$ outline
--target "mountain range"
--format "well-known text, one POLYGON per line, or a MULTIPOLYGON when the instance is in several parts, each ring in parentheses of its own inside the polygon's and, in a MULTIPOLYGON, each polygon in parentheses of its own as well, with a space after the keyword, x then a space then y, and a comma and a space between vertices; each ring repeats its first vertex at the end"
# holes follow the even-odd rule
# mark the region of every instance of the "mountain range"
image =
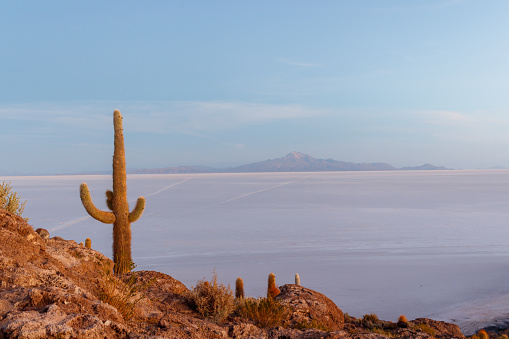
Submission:
POLYGON ((130 173, 141 174, 166 174, 189 173, 241 173, 264 172, 314 172, 337 171, 380 171, 403 170, 448 170, 442 166, 438 167, 430 164, 426 164, 415 167, 408 167, 398 168, 386 163, 358 163, 338 161, 333 159, 318 159, 306 154, 298 152, 292 152, 284 157, 262 161, 234 167, 220 169, 200 166, 183 166, 152 169, 140 169, 127 171, 130 173))

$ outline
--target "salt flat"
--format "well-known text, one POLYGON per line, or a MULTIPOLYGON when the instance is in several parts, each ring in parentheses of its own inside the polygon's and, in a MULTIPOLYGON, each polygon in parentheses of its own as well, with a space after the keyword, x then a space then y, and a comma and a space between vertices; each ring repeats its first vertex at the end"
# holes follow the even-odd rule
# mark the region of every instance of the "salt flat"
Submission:
MULTIPOLYGON (((133 258, 139 269, 156 270, 169 274, 189 286, 204 277, 209 278, 215 268, 221 282, 233 284, 238 276, 244 278, 246 294, 254 296, 264 295, 268 273, 276 273, 277 284, 292 283, 294 274, 299 273, 303 285, 328 295, 341 308, 355 317, 374 312, 381 318, 395 321, 401 313, 410 318, 425 317, 456 322, 467 332, 476 326, 492 323, 509 311, 509 248, 509 170, 465 170, 461 171, 423 171, 219 174, 157 175, 128 175, 128 197, 133 204, 140 194, 147 198, 146 211, 133 225, 133 258), (474 306, 475 312, 464 312, 474 306)), ((112 185, 110 176, 45 176, 41 177, 3 177, 28 201, 24 214, 35 228, 47 228, 51 235, 81 241, 90 236, 94 248, 111 257, 112 226, 103 224, 88 216, 79 199, 79 184, 87 181, 96 206, 106 209, 104 193, 112 185)))

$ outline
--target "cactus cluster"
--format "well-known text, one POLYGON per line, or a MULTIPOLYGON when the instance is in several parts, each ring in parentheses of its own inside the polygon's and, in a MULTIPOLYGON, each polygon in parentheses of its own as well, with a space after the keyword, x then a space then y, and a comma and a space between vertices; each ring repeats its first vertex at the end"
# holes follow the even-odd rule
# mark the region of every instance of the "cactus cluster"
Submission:
MULTIPOLYGON (((273 298, 281 293, 279 289, 276 284, 275 277, 274 273, 270 273, 268 277, 267 298, 273 298)), ((245 299, 244 290, 244 284, 243 279, 239 277, 236 279, 235 288, 235 299, 245 299)), ((295 284, 300 286, 300 279, 299 274, 295 274, 295 284)))
POLYGON ((93 203, 88 187, 86 183, 82 183, 80 187, 80 194, 81 200, 87 212, 91 216, 97 220, 107 224, 113 224, 113 260, 115 264, 114 268, 115 274, 120 274, 128 272, 132 269, 133 264, 131 256, 131 234, 130 223, 135 221, 142 215, 145 205, 145 199, 142 197, 138 198, 135 208, 130 213, 127 199, 126 170, 124 144, 121 113, 116 109, 114 112, 114 144, 113 167, 113 190, 106 190, 106 203, 111 212, 98 210, 93 203))

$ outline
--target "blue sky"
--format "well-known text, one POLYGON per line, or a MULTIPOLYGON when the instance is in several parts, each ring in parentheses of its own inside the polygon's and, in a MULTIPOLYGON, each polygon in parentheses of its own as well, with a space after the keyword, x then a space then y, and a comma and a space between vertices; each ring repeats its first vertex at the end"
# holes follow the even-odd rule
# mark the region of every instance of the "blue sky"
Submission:
POLYGON ((68 173, 110 169, 113 149, 112 112, 119 108, 123 114, 128 168, 148 168, 195 164, 218 166, 240 164, 283 156, 292 151, 300 151, 316 157, 358 162, 386 162, 396 166, 413 166, 429 163, 455 168, 485 168, 497 165, 509 166, 509 61, 509 2, 504 0, 484 2, 471 0, 388 1, 4 1, 0 3, 0 114, 2 155, 0 174, 41 173, 68 173))

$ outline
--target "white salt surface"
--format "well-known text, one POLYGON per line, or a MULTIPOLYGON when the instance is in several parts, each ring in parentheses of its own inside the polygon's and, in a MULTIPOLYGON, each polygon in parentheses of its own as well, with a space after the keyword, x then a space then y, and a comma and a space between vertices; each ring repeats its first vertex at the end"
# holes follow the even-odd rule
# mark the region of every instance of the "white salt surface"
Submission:
MULTIPOLYGON (((401 313, 409 318, 424 317, 456 322, 467 332, 501 321, 509 312, 509 170, 419 171, 300 173, 152 175, 128 175, 128 197, 132 205, 141 194, 148 199, 143 217, 131 225, 133 258, 140 270, 157 270, 171 275, 189 287, 204 277, 209 278, 215 268, 221 282, 233 285, 237 276, 244 278, 246 294, 253 296, 264 295, 268 273, 275 272, 278 285, 293 282, 295 272, 300 274, 302 285, 327 295, 344 311, 354 316, 375 312, 382 319, 395 321, 401 313)), ((45 177, 3 177, 28 201, 24 214, 35 228, 47 228, 51 235, 81 241, 90 236, 94 248, 111 257, 112 226, 100 223, 88 216, 79 199, 79 184, 87 181, 96 206, 106 210, 104 191, 112 187, 111 176, 49 176, 45 177)))

